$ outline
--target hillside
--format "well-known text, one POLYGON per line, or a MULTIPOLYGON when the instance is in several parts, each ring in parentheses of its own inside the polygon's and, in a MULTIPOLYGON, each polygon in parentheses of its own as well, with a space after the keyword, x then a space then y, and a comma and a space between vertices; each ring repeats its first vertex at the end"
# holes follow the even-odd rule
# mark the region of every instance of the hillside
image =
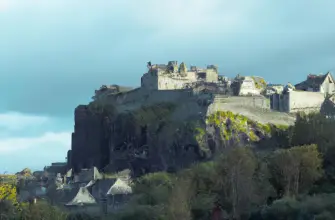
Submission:
MULTIPOLYGON (((271 111, 253 104, 253 97, 227 97, 219 101, 215 100, 205 104, 209 99, 207 95, 193 97, 185 96, 169 102, 156 102, 150 101, 150 97, 140 105, 136 103, 120 104, 109 98, 92 102, 88 105, 77 107, 75 115, 75 131, 72 142, 78 143, 78 147, 74 144, 70 152, 72 156, 72 164, 76 171, 81 167, 94 165, 100 169, 108 167, 108 172, 114 172, 124 169, 131 169, 136 177, 148 172, 174 170, 186 167, 197 161, 205 161, 213 158, 217 152, 223 148, 235 145, 239 143, 247 143, 254 146, 268 139, 276 139, 273 134, 277 134, 276 130, 293 124, 295 119, 288 114, 271 111), (220 118, 210 122, 209 118, 218 117, 220 118), (90 146, 99 146, 94 149, 90 146), (86 138, 83 134, 87 134, 86 138)), ((266 107, 266 100, 258 98, 257 102, 263 101, 266 107)))

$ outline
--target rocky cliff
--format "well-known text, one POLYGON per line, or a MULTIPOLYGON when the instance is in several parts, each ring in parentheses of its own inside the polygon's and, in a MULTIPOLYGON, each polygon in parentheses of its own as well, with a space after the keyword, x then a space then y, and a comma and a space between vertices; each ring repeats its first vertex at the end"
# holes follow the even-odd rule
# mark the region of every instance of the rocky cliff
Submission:
POLYGON ((190 98, 168 102, 143 103, 135 107, 120 105, 115 102, 103 100, 94 101, 87 105, 80 105, 75 110, 75 124, 72 136, 72 146, 68 154, 69 165, 76 171, 94 166, 107 172, 114 172, 128 168, 132 170, 135 175, 161 170, 174 170, 189 166, 196 161, 207 160, 212 158, 224 148, 238 144, 252 145, 268 139, 282 130, 283 126, 277 126, 265 123, 262 124, 245 116, 226 110, 212 111, 208 116, 207 112, 211 103, 207 96, 198 96, 194 98, 190 98))

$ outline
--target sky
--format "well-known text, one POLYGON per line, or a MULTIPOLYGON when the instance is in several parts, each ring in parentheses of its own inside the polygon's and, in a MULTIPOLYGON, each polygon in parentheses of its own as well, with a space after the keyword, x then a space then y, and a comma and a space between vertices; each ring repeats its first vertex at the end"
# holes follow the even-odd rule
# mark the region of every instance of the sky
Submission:
POLYGON ((37 170, 53 162, 65 161, 66 153, 71 145, 71 134, 74 124, 74 109, 77 105, 89 103, 95 90, 103 84, 116 84, 135 87, 140 85, 140 78, 146 70, 146 62, 159 63, 166 63, 171 60, 183 61, 188 65, 204 66, 210 64, 218 65, 220 74, 232 77, 238 74, 263 76, 269 83, 297 83, 304 80, 307 74, 335 71, 335 1, 331 0, 283 0, 277 1, 259 0, 89 0, 0 0, 0 172, 17 172, 26 167, 37 170))

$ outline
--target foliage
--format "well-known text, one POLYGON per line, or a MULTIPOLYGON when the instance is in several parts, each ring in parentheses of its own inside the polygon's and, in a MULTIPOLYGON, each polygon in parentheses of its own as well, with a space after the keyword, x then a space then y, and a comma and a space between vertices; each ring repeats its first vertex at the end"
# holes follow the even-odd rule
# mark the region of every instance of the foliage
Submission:
POLYGON ((167 204, 166 209, 166 218, 170 220, 179 220, 181 219, 186 220, 192 220, 191 205, 191 201, 193 193, 193 189, 192 189, 190 180, 182 177, 180 177, 171 191, 167 204))
MULTIPOLYGON (((282 136, 287 138, 286 145, 273 151, 270 146, 267 151, 254 151, 247 147, 235 147, 225 150, 213 161, 195 164, 189 168, 175 174, 159 173, 149 174, 139 179, 136 183, 131 207, 150 207, 156 210, 160 207, 157 219, 209 219, 214 206, 218 201, 229 218, 246 219, 334 219, 334 211, 329 207, 333 207, 335 201, 332 193, 335 189, 335 183, 330 175, 331 168, 335 169, 330 160, 335 158, 335 142, 329 130, 333 130, 334 122, 327 119, 320 115, 315 114, 299 116, 295 126, 290 127, 281 125, 261 124, 253 121, 243 116, 233 114, 229 112, 218 112, 207 118, 207 125, 212 125, 223 130, 222 134, 230 132, 234 129, 228 130, 228 124, 238 124, 233 128, 240 131, 247 130, 255 133, 262 132, 270 136, 282 136), (312 192, 320 193, 312 196, 308 194, 312 192), (319 194, 326 191, 330 194, 319 194), (327 127, 322 129, 322 124, 327 127)), ((195 137, 201 137, 206 135, 203 124, 194 123, 186 123, 184 129, 194 133, 195 137)))
POLYGON ((123 210, 110 216, 108 216, 103 219, 124 220, 169 220, 165 218, 164 219, 164 214, 163 207, 159 206, 141 205, 138 205, 134 206, 130 206, 123 210))
POLYGON ((0 184, 0 201, 5 200, 10 201, 10 202, 15 204, 17 202, 16 195, 17 197, 16 185, 10 184, 0 184))
POLYGON ((38 202, 37 204, 25 206, 19 214, 21 220, 22 219, 39 219, 58 220, 63 220, 67 219, 67 214, 63 212, 59 209, 56 207, 43 202, 38 202))
POLYGON ((140 204, 147 205, 156 205, 161 204, 167 201, 171 188, 172 190, 173 184, 173 177, 169 174, 168 173, 160 172, 161 173, 156 173, 148 174, 140 178, 136 183, 134 189, 135 194, 137 194, 140 196, 134 197, 135 201, 140 204))
POLYGON ((238 147, 228 151, 222 155, 217 164, 217 177, 216 182, 221 190, 222 192, 222 200, 224 204, 228 207, 227 211, 235 218, 243 213, 248 211, 251 207, 248 205, 252 205, 247 201, 253 200, 253 194, 255 187, 253 179, 256 171, 257 166, 257 162, 255 157, 253 153, 249 148, 238 147))
POLYGON ((295 147, 288 149, 282 149, 275 151, 271 158, 270 163, 272 168, 273 176, 278 185, 284 190, 284 195, 288 196, 295 195, 308 191, 313 184, 317 179, 321 177, 322 160, 319 152, 316 145, 308 145, 302 146, 295 147))
POLYGON ((30 204, 24 203, 14 204, 7 200, 2 200, 4 201, 0 201, 0 211, 1 209, 0 215, 1 215, 0 219, 17 220, 15 219, 34 220, 44 219, 53 220, 67 220, 67 214, 56 207, 55 206, 51 206, 47 203, 43 202, 42 200, 39 202, 35 204, 30 204))
POLYGON ((261 210, 260 220, 270 220, 292 219, 292 220, 299 219, 318 219, 329 220, 335 218, 335 212, 333 207, 335 206, 335 194, 320 194, 322 195, 310 196, 306 196, 295 199, 289 198, 285 198, 275 201, 271 206, 265 207, 261 210))
POLYGON ((255 87, 258 89, 266 89, 264 88, 268 85, 267 84, 263 78, 261 78, 257 77, 259 79, 255 79, 257 78, 253 76, 252 75, 252 79, 253 79, 255 83, 255 87))
POLYGON ((112 103, 105 101, 101 100, 97 100, 92 102, 88 104, 88 110, 89 110, 94 114, 99 114, 105 116, 111 116, 116 115, 117 111, 117 110, 113 103, 112 103))
POLYGON ((263 134, 265 136, 270 136, 278 130, 287 129, 287 126, 282 125, 264 124, 254 121, 245 116, 233 113, 229 111, 218 111, 207 118, 206 123, 220 129, 222 138, 224 140, 229 140, 233 138, 238 136, 239 134, 243 133, 248 135, 251 141, 257 141, 261 138, 255 133, 263 134))
POLYGON ((11 175, 3 174, 5 175, 0 175, 0 184, 4 183, 13 184, 17 181, 17 176, 15 175, 11 175))
MULTIPOLYGON (((157 220, 172 220, 176 219, 203 220, 211 219, 212 211, 219 204, 228 219, 251 219, 264 220, 299 219, 303 220, 318 219, 335 219, 335 139, 333 133, 335 129, 335 122, 319 114, 298 114, 296 124, 291 127, 279 125, 265 124, 260 124, 245 117, 228 112, 218 112, 207 118, 207 125, 212 125, 219 129, 222 136, 228 135, 233 136, 234 132, 252 132, 249 137, 256 140, 260 132, 270 138, 274 136, 282 136, 287 138, 286 146, 272 147, 270 143, 265 152, 256 147, 235 146, 224 150, 210 161, 195 164, 188 168, 174 173, 160 172, 147 174, 134 180, 133 196, 125 208, 106 217, 106 219, 125 220, 144 220, 148 219, 157 220)), ((5 219, 60 219, 74 219, 79 216, 71 216, 46 203, 37 204, 33 206, 24 204, 14 205, 9 201, 2 199, 0 203, 1 210, 5 210, 5 219)), ((206 140, 205 124, 200 121, 185 122, 179 138, 184 138, 183 132, 190 132, 198 142, 206 140)), ((80 219, 94 219, 89 216, 81 216, 80 219)), ((152 118, 145 116, 150 122, 158 118, 152 118)), ((53 193, 51 185, 48 192, 53 193)))
POLYGON ((154 105, 144 106, 137 110, 132 112, 130 112, 136 122, 140 125, 144 125, 154 123, 168 119, 168 118, 175 109, 176 105, 172 103, 167 103, 162 102, 164 103, 158 103, 154 105))

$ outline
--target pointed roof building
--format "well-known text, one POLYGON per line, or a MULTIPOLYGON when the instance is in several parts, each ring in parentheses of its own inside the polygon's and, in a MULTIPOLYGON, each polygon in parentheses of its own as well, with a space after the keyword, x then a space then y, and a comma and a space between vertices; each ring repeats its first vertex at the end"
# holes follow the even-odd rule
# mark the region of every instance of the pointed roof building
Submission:
POLYGON ((72 206, 89 205, 93 205, 97 204, 96 200, 95 199, 90 193, 86 187, 80 187, 78 192, 76 196, 69 202, 65 205, 68 206, 72 206))
POLYGON ((123 194, 130 194, 132 193, 132 189, 127 182, 118 178, 116 181, 107 192, 107 196, 111 196, 123 194))

